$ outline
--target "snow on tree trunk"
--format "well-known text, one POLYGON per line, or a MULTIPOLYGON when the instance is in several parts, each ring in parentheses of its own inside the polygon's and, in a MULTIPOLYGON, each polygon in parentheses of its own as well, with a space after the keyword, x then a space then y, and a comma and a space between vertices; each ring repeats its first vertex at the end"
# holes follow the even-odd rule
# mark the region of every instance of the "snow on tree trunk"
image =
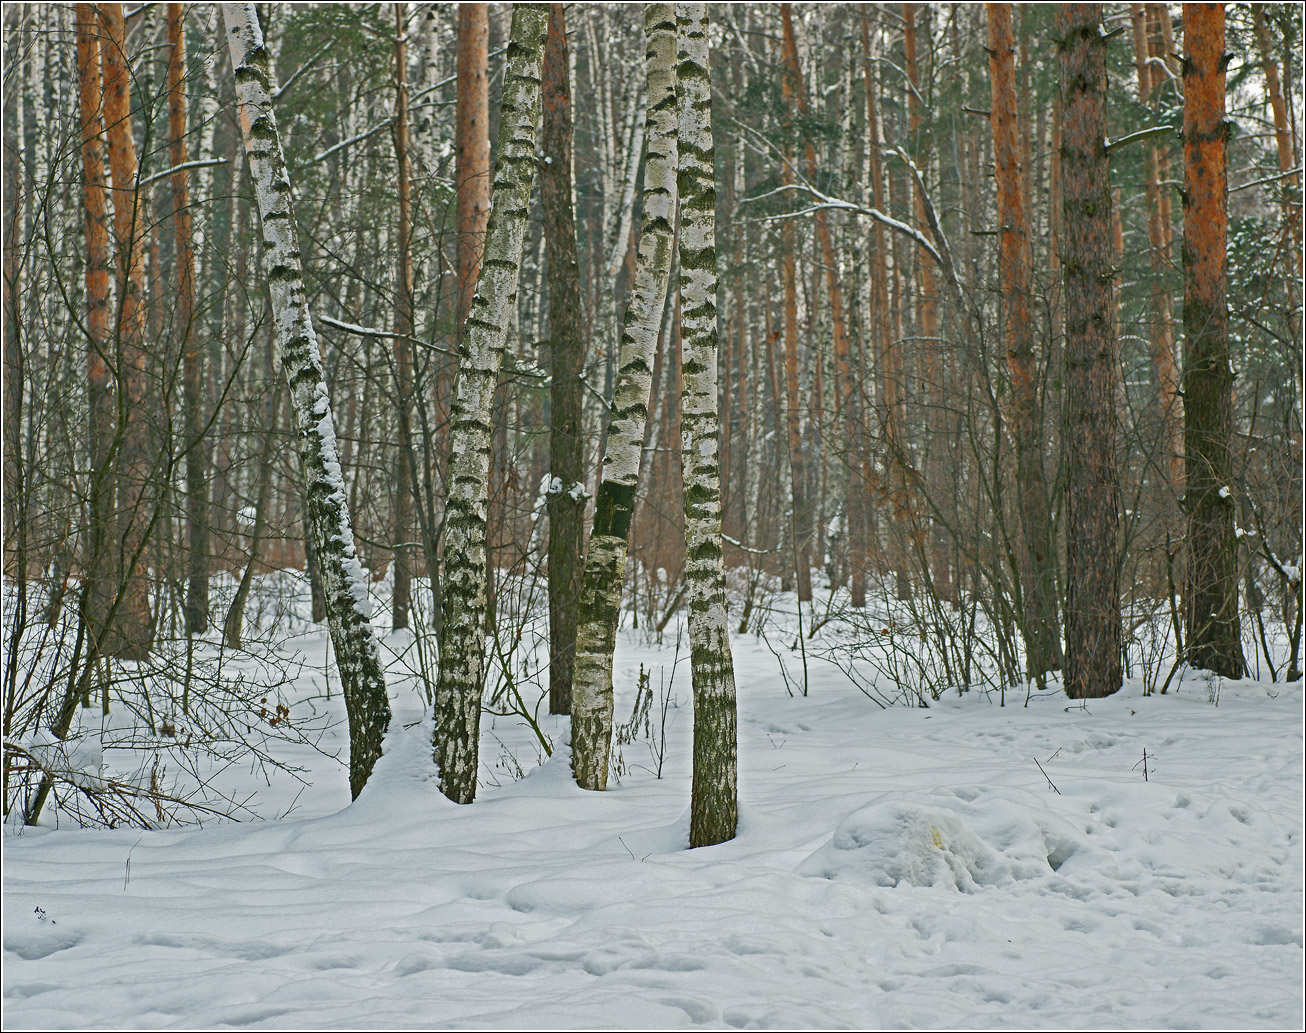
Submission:
POLYGON ((579 786, 599 791, 606 787, 613 714, 612 667, 628 544, 649 407, 653 360, 671 272, 676 198, 677 143, 675 7, 669 3, 645 5, 647 158, 637 270, 624 321, 616 383, 609 415, 607 446, 583 578, 572 697, 573 768, 579 786))
POLYGON ((445 554, 434 748, 442 792, 457 803, 472 802, 476 788, 479 726, 486 657, 484 619, 487 605, 486 533, 492 425, 491 407, 516 296, 534 171, 536 134, 541 104, 541 76, 549 4, 515 4, 504 81, 493 195, 480 275, 460 344, 460 373, 451 414, 445 554))
POLYGON ((548 42, 543 67, 543 119, 541 131, 541 195, 548 280, 551 392, 549 445, 550 485, 547 495, 549 533, 548 572, 550 634, 549 692, 551 713, 570 713, 578 612, 579 585, 584 565, 584 447, 582 437, 583 391, 586 327, 581 302, 572 192, 572 124, 567 42, 563 4, 551 4, 548 42))
POLYGON ((291 201, 291 190, 273 110, 270 54, 265 47, 254 4, 223 4, 235 80, 240 120, 259 212, 267 261, 267 277, 275 326, 274 347, 291 391, 305 484, 307 520, 322 574, 330 632, 347 710, 350 733, 350 787, 355 798, 362 790, 379 755, 391 714, 376 643, 371 626, 366 573, 357 558, 320 349, 307 305, 291 201))
POLYGON ((1120 495, 1115 436, 1119 367, 1113 315, 1113 248, 1109 164, 1105 144, 1106 42, 1100 28, 1101 4, 1066 4, 1061 44, 1063 260, 1065 323, 1065 368, 1066 520, 1065 689, 1070 698, 1105 697, 1121 688, 1121 622, 1118 580, 1120 495))
POLYGON ((683 344, 682 445, 686 547, 686 594, 689 616, 694 714, 693 780, 691 802, 690 847, 709 845, 734 838, 737 820, 737 742, 735 685, 728 633, 721 528, 717 370, 717 283, 715 233, 715 198, 706 5, 701 3, 677 4, 678 49, 679 185, 681 220, 679 246, 683 344))
POLYGON ((1183 242, 1185 358, 1182 389, 1185 420, 1186 488, 1184 503, 1188 515, 1189 585, 1185 596, 1189 663, 1233 679, 1243 676, 1244 662, 1240 639, 1231 450, 1234 372, 1231 364, 1227 298, 1227 144, 1224 6, 1184 3, 1184 238, 1183 242))

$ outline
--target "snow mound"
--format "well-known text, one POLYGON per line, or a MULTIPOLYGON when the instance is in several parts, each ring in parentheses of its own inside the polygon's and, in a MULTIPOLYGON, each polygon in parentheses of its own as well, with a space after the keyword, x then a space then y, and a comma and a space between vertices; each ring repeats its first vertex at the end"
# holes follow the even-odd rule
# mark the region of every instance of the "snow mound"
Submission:
POLYGON ((943 788, 923 802, 888 796, 852 812, 840 822, 830 840, 799 864, 799 874, 830 879, 850 879, 890 888, 904 883, 920 887, 940 887, 973 894, 979 888, 1050 876, 1088 845, 1072 828, 1052 814, 1041 813, 1037 802, 1018 799, 1014 792, 981 794, 965 790, 958 794, 943 788))

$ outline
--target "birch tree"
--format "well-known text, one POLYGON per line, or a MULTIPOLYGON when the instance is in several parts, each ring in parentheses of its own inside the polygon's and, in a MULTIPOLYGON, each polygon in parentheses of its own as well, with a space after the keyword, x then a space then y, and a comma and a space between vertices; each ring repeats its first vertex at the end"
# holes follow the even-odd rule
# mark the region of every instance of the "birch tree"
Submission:
POLYGON ((274 113, 271 56, 265 46, 254 3, 223 4, 235 81, 240 123, 258 208, 267 263, 267 279, 274 323, 274 364, 279 365, 290 387, 306 494, 306 520, 320 566, 326 598, 327 618, 348 716, 350 736, 349 778, 352 796, 358 797, 379 756, 391 713, 377 647, 371 626, 366 573, 357 557, 324 368, 306 298, 288 177, 274 113))
POLYGON ((599 791, 606 787, 613 714, 612 667, 630 530, 648 414, 655 351, 671 273, 677 187, 676 12, 672 4, 646 4, 645 8, 647 161, 645 171, 642 223, 635 280, 625 316, 615 388, 608 421, 607 446, 582 584, 572 699, 572 744, 574 775, 580 787, 599 791))
POLYGON ((710 845, 734 838, 737 821, 737 742, 735 684, 726 616, 725 582, 722 550, 717 373, 717 279, 715 233, 715 194, 707 13, 705 3, 677 4, 678 185, 681 207, 679 248, 683 354, 682 447, 686 548, 686 598, 689 614, 694 715, 693 779, 691 802, 690 847, 710 845))
POLYGON ((492 428, 491 407, 516 298, 535 162, 536 139, 541 101, 542 60, 547 32, 548 3, 518 3, 513 9, 500 117, 495 178, 483 262, 459 348, 460 374, 452 407, 445 548, 446 564, 442 596, 434 753, 443 793, 457 803, 469 803, 475 798, 480 714, 486 659, 484 622, 487 605, 486 534, 492 428))

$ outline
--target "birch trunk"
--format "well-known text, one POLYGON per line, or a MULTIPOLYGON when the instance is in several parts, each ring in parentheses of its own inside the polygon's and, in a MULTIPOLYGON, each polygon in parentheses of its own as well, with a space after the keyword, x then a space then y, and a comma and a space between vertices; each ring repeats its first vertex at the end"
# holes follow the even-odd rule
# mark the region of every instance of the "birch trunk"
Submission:
POLYGON ((275 326, 274 365, 280 365, 290 388, 306 492, 306 519, 321 569, 330 632, 347 711, 350 733, 349 777, 352 796, 357 797, 375 766, 390 719, 390 707, 370 618, 366 573, 357 558, 321 353, 307 305, 291 199, 291 190, 272 105, 271 57, 264 44, 254 4, 223 4, 242 130, 260 218, 267 263, 267 279, 275 326))
POLYGON ((568 51, 563 4, 554 2, 550 7, 549 34, 543 68, 541 150, 544 156, 540 172, 548 285, 551 392, 550 405, 548 521, 548 581, 550 628, 549 712, 570 714, 580 585, 584 562, 584 452, 581 432, 585 335, 581 303, 572 193, 572 127, 568 51))
POLYGON ((1244 662, 1240 641, 1232 478, 1233 384, 1227 310, 1227 150, 1224 5, 1184 3, 1184 235, 1183 240, 1185 357, 1182 392, 1184 398, 1186 491, 1184 501, 1188 516, 1189 584, 1185 597, 1188 662, 1232 679, 1243 676, 1244 662))
POLYGON ((612 667, 630 529, 649 407, 653 360, 671 272, 676 199, 677 137, 675 56, 676 50, 675 8, 669 4, 645 4, 647 137, 648 147, 637 272, 625 316, 613 400, 610 407, 603 467, 581 589, 571 710, 573 769, 580 787, 599 791, 606 788, 613 713, 612 667))
POLYGON ((1061 49, 1063 246, 1065 298, 1065 352, 1066 532, 1067 548, 1065 688, 1070 698, 1103 697, 1118 691, 1122 677, 1119 559, 1120 484, 1116 456, 1116 404, 1119 369, 1112 311, 1113 250, 1109 166, 1105 145, 1106 41, 1100 29, 1102 4, 1064 4, 1061 49))
POLYGON ((395 381, 400 437, 395 457, 393 553, 392 629, 408 628, 412 578, 411 549, 408 543, 413 523, 413 486, 417 481, 412 446, 411 417, 413 386, 413 363, 410 339, 414 331, 413 296, 411 187, 405 3, 395 3, 395 37, 394 50, 396 101, 394 136, 398 183, 399 216, 397 237, 394 357, 395 381))
POLYGON ((705 3, 678 3, 677 105, 679 118, 680 270, 683 345, 682 446, 686 548, 686 593, 689 616, 694 712, 693 783, 691 801, 690 847, 710 845, 734 838, 737 821, 737 725, 734 673, 728 633, 721 531, 717 396, 717 281, 715 235, 715 200, 707 12, 705 3))
MULTIPOLYGON (((792 512, 790 525, 793 563, 799 603, 812 599, 810 551, 813 533, 807 457, 803 442, 800 401, 798 335, 797 257, 798 243, 793 219, 785 219, 781 231, 782 269, 784 302, 783 317, 785 407, 791 490, 792 512)), ((795 111, 797 83, 793 71, 786 68, 782 80, 782 101, 787 115, 795 111)), ((782 172, 783 183, 787 186, 795 182, 792 145, 787 143, 782 172)))
POLYGON ((443 589, 434 751, 442 791, 454 802, 471 803, 476 790, 480 712, 485 668, 486 530, 492 426, 491 407, 516 297, 535 161, 536 130, 541 104, 542 61, 547 31, 548 4, 521 3, 514 6, 503 91, 494 186, 482 268, 460 345, 461 372, 452 409, 443 589))

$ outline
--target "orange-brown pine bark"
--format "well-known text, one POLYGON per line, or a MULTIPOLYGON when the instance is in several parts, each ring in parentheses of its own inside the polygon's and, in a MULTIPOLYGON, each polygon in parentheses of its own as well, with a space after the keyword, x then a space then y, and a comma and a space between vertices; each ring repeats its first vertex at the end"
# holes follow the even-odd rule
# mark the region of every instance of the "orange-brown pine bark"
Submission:
POLYGON ((1231 678, 1241 677, 1244 665, 1240 639, 1231 458, 1233 372, 1230 361, 1227 303, 1227 152, 1224 4, 1184 3, 1184 322, 1186 349, 1184 373, 1186 493, 1184 501, 1188 516, 1188 590, 1184 598, 1187 622, 1187 659, 1191 664, 1231 678))
POLYGON ((999 266, 1001 310, 1011 394, 1008 424, 1015 451, 1019 517, 1023 544, 1019 559, 1022 590, 1021 626, 1026 648, 1026 674, 1041 681, 1048 672, 1060 669, 1061 657, 1056 598, 1056 569, 1046 484, 1042 464, 1043 440, 1034 349, 1034 331, 1030 311, 1030 275, 1020 159, 1011 4, 991 3, 987 5, 993 139, 999 232, 999 266))
POLYGON ((116 348, 119 370, 119 422, 121 441, 121 475, 118 486, 117 529, 121 547, 118 566, 119 597, 107 650, 128 659, 141 659, 148 653, 151 620, 144 557, 148 527, 152 522, 148 427, 146 423, 145 281, 146 225, 137 182, 138 164, 132 132, 130 74, 125 51, 125 23, 120 3, 103 3, 98 6, 102 27, 101 60, 103 80, 103 112, 108 135, 109 164, 113 187, 115 241, 118 255, 119 295, 116 348))

